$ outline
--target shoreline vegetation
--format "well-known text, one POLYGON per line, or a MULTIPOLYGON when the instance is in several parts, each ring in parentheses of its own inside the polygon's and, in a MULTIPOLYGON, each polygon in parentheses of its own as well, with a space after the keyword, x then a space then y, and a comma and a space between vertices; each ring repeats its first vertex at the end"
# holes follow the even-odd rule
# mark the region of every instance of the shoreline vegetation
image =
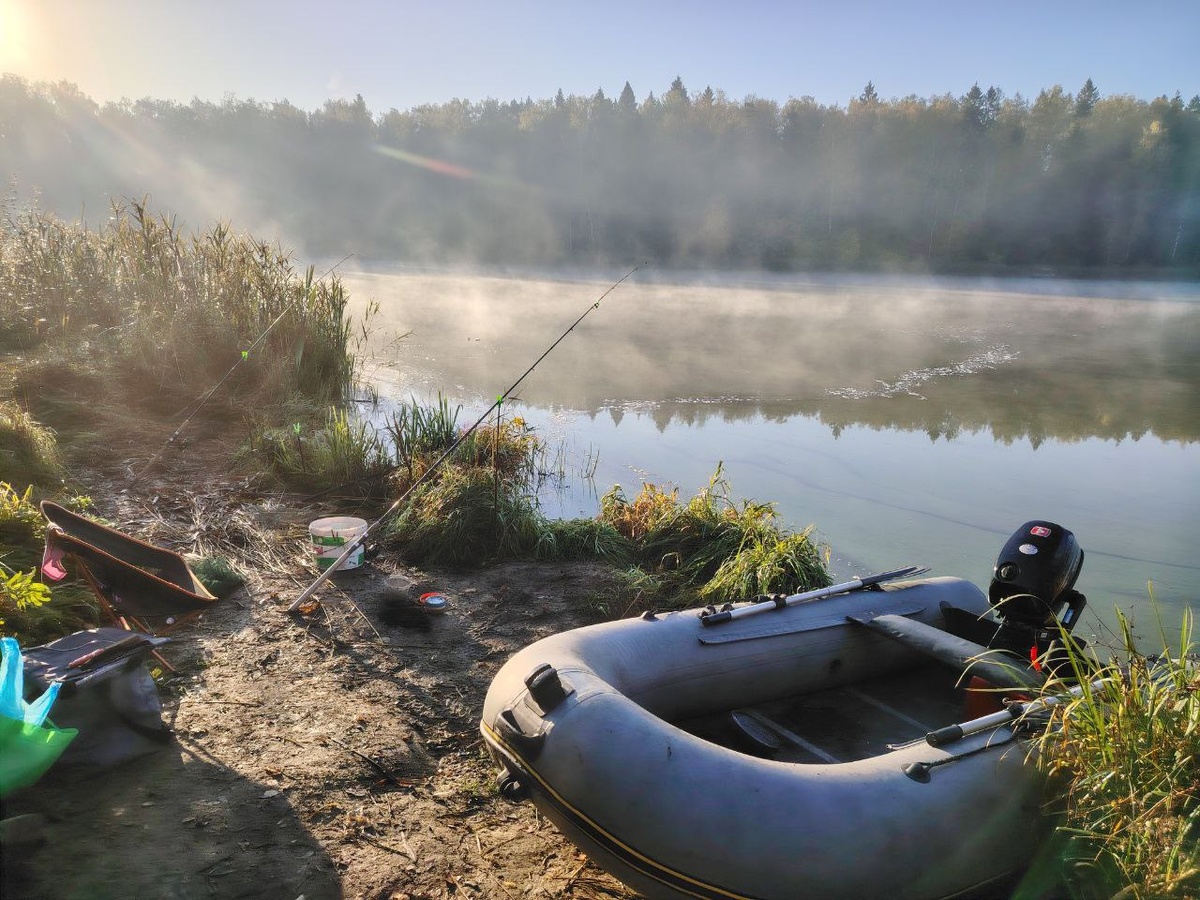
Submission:
MULTIPOLYGON (((358 498, 364 509, 381 509, 413 483, 458 436, 457 412, 447 405, 399 407, 381 436, 347 414, 345 401, 354 385, 356 338, 368 325, 347 320, 345 295, 337 276, 297 270, 288 252, 221 227, 191 236, 140 204, 116 208, 106 226, 65 225, 41 213, 9 219, 0 226, 0 461, 0 629, 30 645, 97 622, 97 612, 79 585, 49 589, 36 578, 42 537, 37 501, 48 497, 85 511, 95 508, 81 473, 95 491, 151 470, 161 450, 148 435, 163 434, 166 445, 188 440, 187 428, 226 433, 240 441, 227 464, 281 493, 305 490, 358 498), (153 420, 161 426, 123 445, 114 438, 153 420)), ((685 606, 830 584, 826 552, 805 532, 781 529, 770 503, 734 502, 722 469, 693 497, 681 500, 677 489, 647 484, 631 497, 618 486, 604 496, 597 519, 551 522, 540 515, 532 494, 547 467, 543 442, 519 416, 484 423, 385 530, 384 548, 405 558, 437 565, 475 566, 506 558, 600 561, 622 573, 616 590, 595 612, 613 618, 650 607, 685 606)), ((1190 620, 1183 624, 1180 658, 1151 664, 1128 643, 1104 686, 1060 707, 1038 745, 1038 758, 1057 788, 1051 810, 1060 824, 1053 870, 1069 865, 1072 896, 1193 897, 1200 882, 1196 822, 1200 815, 1200 682, 1193 667, 1190 620)), ((231 568, 217 563, 211 569, 227 577, 231 568)), ((253 562, 234 557, 233 569, 253 562)))

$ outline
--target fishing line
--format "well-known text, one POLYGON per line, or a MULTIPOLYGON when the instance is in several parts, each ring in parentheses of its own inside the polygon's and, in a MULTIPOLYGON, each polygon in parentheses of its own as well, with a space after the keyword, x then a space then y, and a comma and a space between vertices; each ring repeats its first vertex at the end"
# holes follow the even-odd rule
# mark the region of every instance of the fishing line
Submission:
POLYGON ((139 481, 158 460, 170 444, 175 441, 190 422, 231 376, 241 363, 247 361, 252 351, 260 345, 275 326, 302 300, 310 296, 313 288, 355 254, 351 252, 325 271, 321 276, 310 283, 309 287, 286 307, 268 325, 248 348, 242 351, 238 359, 210 390, 198 401, 193 409, 138 474, 134 475, 132 479, 133 484, 139 481))
POLYGON ((502 392, 468 429, 460 434, 426 471, 421 474, 393 503, 354 540, 347 544, 340 556, 321 572, 317 579, 304 590, 288 608, 288 612, 295 612, 323 584, 331 577, 385 520, 401 507, 417 488, 430 478, 455 451, 520 385, 555 348, 594 310, 599 308, 602 301, 618 287, 648 263, 643 263, 636 266, 615 282, 593 303, 536 359, 512 385, 502 392))

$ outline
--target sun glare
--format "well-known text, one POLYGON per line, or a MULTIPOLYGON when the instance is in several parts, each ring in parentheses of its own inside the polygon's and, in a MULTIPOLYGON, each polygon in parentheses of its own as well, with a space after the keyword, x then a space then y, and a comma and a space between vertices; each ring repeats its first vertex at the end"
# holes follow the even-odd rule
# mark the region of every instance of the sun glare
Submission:
POLYGON ((15 12, 11 3, 6 0, 0 0, 0 66, 7 66, 12 59, 15 30, 14 24, 15 12))
POLYGON ((26 33, 21 11, 13 0, 0 0, 0 72, 12 71, 24 65, 27 60, 26 33))

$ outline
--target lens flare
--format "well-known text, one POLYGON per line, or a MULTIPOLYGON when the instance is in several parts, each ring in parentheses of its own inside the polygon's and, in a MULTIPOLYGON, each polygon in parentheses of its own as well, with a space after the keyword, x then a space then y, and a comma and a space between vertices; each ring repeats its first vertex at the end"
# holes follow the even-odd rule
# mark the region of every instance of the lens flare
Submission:
POLYGON ((417 154, 394 147, 376 144, 374 149, 382 155, 395 160, 419 167, 444 176, 475 182, 493 187, 532 193, 541 193, 542 189, 537 186, 529 184, 510 178, 501 177, 443 160, 417 154))

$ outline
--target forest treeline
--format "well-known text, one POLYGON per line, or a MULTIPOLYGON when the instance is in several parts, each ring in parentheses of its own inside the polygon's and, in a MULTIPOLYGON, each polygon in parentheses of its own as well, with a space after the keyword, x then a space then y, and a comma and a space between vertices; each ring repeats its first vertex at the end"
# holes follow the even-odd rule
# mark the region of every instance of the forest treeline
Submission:
POLYGON ((309 254, 410 262, 570 265, 650 260, 661 265, 712 268, 1109 271, 1194 273, 1200 265, 1200 98, 1103 96, 1090 79, 1075 93, 1051 86, 1032 100, 976 85, 962 95, 882 100, 872 83, 844 107, 819 104, 813 98, 732 100, 719 91, 690 92, 678 77, 665 92, 638 100, 628 83, 618 97, 558 95, 547 100, 452 102, 376 114, 360 96, 307 112, 287 103, 239 99, 185 104, 149 99, 99 105, 68 83, 32 83, 9 74, 0 79, 0 170, 11 182, 9 208, 30 206, 66 218, 100 221, 115 202, 151 200, 151 207, 198 230, 223 221, 309 254))

